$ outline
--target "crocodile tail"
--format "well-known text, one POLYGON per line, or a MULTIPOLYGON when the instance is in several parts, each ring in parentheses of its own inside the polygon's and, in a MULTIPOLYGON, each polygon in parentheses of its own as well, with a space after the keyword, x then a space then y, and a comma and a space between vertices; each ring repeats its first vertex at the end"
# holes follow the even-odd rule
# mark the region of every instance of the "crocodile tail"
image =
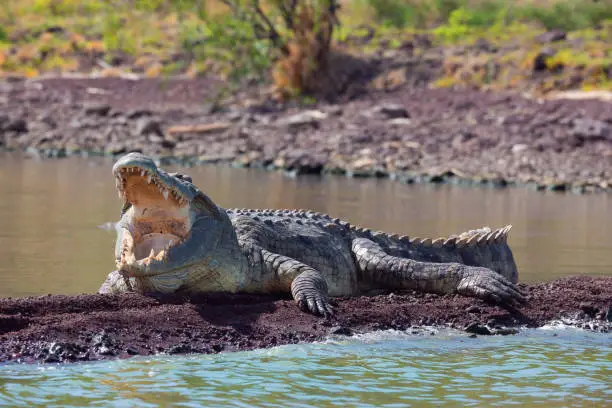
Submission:
POLYGON ((356 235, 372 239, 377 243, 390 255, 428 262, 457 262, 471 266, 485 267, 494 271, 505 277, 513 283, 518 282, 518 272, 512 251, 509 246, 507 240, 511 225, 493 230, 487 227, 472 230, 455 235, 433 239, 429 238, 411 238, 407 236, 391 235, 381 232, 372 233, 368 230, 356 229, 356 235))

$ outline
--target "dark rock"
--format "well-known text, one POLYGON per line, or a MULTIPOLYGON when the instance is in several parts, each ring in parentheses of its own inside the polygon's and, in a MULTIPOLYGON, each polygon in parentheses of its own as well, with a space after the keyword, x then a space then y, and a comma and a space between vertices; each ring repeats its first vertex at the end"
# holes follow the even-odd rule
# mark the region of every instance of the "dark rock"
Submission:
POLYGON ((20 118, 16 119, 10 120, 8 122, 4 124, 3 130, 6 131, 11 131, 19 133, 24 133, 28 132, 28 127, 27 123, 24 119, 20 118))
POLYGON ((138 350, 134 347, 132 346, 128 346, 126 349, 126 353, 130 355, 137 355, 139 354, 138 350))
POLYGON ((596 307, 590 303, 585 302, 581 302, 579 306, 582 311, 588 316, 592 318, 596 315, 598 311, 599 311, 597 307, 596 307))
POLYGON ((44 114, 38 118, 39 121, 43 123, 49 127, 53 129, 57 128, 58 125, 53 116, 47 113, 44 114))
POLYGON ((173 140, 168 138, 164 138, 161 142, 161 146, 165 148, 170 149, 174 148, 176 145, 176 141, 173 140))
POLYGON ((493 334, 496 335, 511 335, 518 334, 519 332, 519 330, 515 328, 497 328, 493 330, 493 334))
POLYGON ((6 333, 14 331, 20 330, 28 326, 28 319, 19 315, 8 315, 0 314, 0 335, 6 333))
POLYGON ((490 335, 493 333, 487 327, 477 322, 474 322, 466 326, 464 330, 469 333, 471 333, 479 335, 490 335))
POLYGON ((150 118, 145 118, 143 117, 138 120, 136 128, 136 133, 141 136, 150 135, 150 134, 157 135, 163 138, 164 134, 162 129, 161 124, 158 120, 150 118))
POLYGON ((177 345, 171 346, 167 351, 168 354, 182 354, 191 353, 194 351, 190 345, 186 344, 179 344, 177 345))
POLYGON ((140 118, 146 116, 152 116, 153 114, 151 110, 147 109, 134 109, 130 111, 126 114, 127 118, 132 120, 140 118))
POLYGON ((480 39, 477 39, 474 45, 478 50, 486 52, 494 52, 496 51, 496 47, 491 44, 490 42, 483 38, 478 38, 480 39))
POLYGON ((374 109, 374 111, 379 113, 388 119, 405 118, 409 118, 409 114, 405 106, 398 104, 386 103, 374 109))
POLYGON ((267 100, 260 103, 251 105, 246 109, 246 113, 259 115, 264 114, 268 114, 272 113, 279 112, 279 106, 275 101, 271 100, 267 100))
POLYGON ((68 342, 51 342, 43 351, 43 353, 46 354, 45 362, 70 362, 75 361, 81 358, 84 352, 84 348, 74 343, 68 342))
POLYGON ((550 58, 556 54, 556 50, 545 48, 534 58, 533 65, 533 71, 537 72, 546 71, 548 68, 547 62, 549 58, 550 58))
POLYGON ((535 39, 541 43, 550 43, 565 40, 567 37, 567 33, 561 30, 552 30, 547 32, 546 32, 536 37, 537 38, 535 39))
POLYGON ((355 333, 350 328, 342 326, 335 326, 331 328, 330 327, 329 334, 334 335, 351 336, 355 333))
POLYGON ((10 118, 9 116, 4 114, 0 114, 0 130, 3 130, 7 123, 8 124, 10 122, 10 118))
POLYGON ((103 330, 96 334, 92 338, 92 344, 94 351, 98 354, 105 356, 111 356, 116 354, 114 342, 111 336, 104 330, 103 330))
POLYGON ((52 33, 61 33, 65 32, 65 29, 63 27, 55 25, 51 26, 50 26, 45 29, 45 32, 52 33))
POLYGON ((84 112, 86 115, 90 115, 107 116, 111 109, 111 106, 107 104, 92 104, 84 107, 84 112))

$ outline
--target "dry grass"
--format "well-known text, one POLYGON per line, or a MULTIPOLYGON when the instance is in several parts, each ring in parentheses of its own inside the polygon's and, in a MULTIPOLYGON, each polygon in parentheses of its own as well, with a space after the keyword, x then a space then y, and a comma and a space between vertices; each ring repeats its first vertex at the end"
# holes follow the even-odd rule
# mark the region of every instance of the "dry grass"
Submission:
POLYGON ((301 94, 319 94, 326 85, 325 78, 327 74, 333 29, 336 24, 336 16, 328 7, 319 12, 311 5, 303 5, 297 13, 290 40, 287 45, 287 51, 275 64, 272 75, 275 88, 276 98, 285 99, 301 94))

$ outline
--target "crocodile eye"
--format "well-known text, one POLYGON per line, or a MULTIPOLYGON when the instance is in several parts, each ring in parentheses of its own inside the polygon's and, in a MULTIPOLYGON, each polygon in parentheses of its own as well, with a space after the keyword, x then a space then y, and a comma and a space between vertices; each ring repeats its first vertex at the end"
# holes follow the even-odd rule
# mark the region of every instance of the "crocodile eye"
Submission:
POLYGON ((192 183, 192 179, 190 176, 183 174, 175 172, 176 173, 170 173, 168 174, 181 180, 183 180, 192 183))

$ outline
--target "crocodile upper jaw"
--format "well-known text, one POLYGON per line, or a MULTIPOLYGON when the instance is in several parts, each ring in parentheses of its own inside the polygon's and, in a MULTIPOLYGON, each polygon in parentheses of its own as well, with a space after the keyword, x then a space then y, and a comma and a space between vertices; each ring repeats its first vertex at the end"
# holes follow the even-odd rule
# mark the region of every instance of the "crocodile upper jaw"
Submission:
POLYGON ((161 260, 165 258, 168 249, 182 242, 187 236, 191 228, 189 213, 189 200, 183 196, 178 190, 172 188, 162 181, 157 172, 136 166, 124 166, 114 171, 117 189, 119 195, 129 207, 122 220, 125 228, 121 245, 121 256, 118 260, 119 264, 131 263, 135 262, 146 263, 154 259, 161 260))

